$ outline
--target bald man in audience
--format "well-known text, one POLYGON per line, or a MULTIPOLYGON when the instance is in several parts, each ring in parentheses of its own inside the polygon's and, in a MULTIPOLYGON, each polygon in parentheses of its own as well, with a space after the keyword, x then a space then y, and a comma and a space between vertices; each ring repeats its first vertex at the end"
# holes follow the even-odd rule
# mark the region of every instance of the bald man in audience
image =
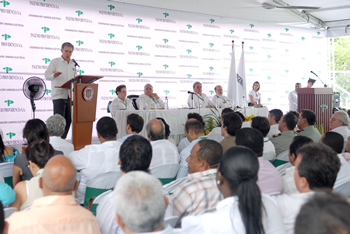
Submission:
POLYGON ((320 140, 321 136, 320 132, 315 128, 316 119, 316 115, 313 111, 309 110, 302 110, 301 114, 299 115, 297 125, 299 129, 296 133, 297 136, 304 136, 308 137, 314 141, 316 143, 320 140))
POLYGON ((97 222, 93 214, 89 211, 77 204, 72 195, 73 190, 77 187, 78 183, 76 180, 76 169, 70 160, 66 157, 62 155, 53 157, 49 160, 44 169, 42 177, 39 182, 39 186, 43 191, 44 197, 36 199, 33 203, 30 209, 15 213, 6 220, 9 224, 9 233, 92 233, 100 233, 100 232, 97 222))
POLYGON ((165 138, 165 128, 164 124, 160 121, 156 119, 151 119, 146 126, 147 136, 151 144, 152 148, 152 159, 150 167, 151 168, 166 164, 179 164, 179 154, 176 146, 165 138))
POLYGON ((348 115, 345 111, 339 110, 341 111, 336 111, 332 116, 330 120, 330 128, 332 132, 336 132, 342 135, 344 140, 344 143, 342 152, 344 152, 346 147, 346 144, 350 135, 350 130, 348 129, 349 123, 349 119, 348 115))

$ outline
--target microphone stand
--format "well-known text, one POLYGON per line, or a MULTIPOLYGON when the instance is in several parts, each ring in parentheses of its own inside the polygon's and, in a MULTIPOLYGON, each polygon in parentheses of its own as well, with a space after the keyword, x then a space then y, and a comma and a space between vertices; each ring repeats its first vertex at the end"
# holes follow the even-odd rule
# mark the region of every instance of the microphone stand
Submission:
POLYGON ((317 74, 311 71, 311 73, 315 75, 321 82, 324 86, 326 89, 327 86, 318 76, 317 74))

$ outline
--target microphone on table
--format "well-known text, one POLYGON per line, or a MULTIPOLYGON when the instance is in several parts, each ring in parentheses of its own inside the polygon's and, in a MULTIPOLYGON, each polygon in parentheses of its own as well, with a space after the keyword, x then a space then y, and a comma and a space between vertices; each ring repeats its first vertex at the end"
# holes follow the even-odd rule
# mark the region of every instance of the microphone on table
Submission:
POLYGON ((72 59, 73 63, 74 61, 75 66, 78 66, 80 68, 79 64, 74 60, 76 59, 72 59))

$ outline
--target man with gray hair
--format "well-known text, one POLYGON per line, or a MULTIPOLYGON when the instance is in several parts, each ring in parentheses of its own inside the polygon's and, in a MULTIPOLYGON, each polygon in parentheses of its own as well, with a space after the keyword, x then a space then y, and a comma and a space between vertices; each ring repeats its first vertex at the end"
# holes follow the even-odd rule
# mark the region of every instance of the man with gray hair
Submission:
POLYGON ((51 81, 51 95, 53 102, 53 108, 54 114, 59 114, 66 119, 66 125, 64 134, 62 136, 63 139, 65 139, 68 133, 70 127, 71 121, 71 110, 69 89, 57 88, 55 86, 60 86, 75 76, 76 70, 75 66, 76 62, 73 60, 71 60, 72 52, 73 54, 74 47, 70 42, 64 42, 61 47, 61 51, 62 55, 58 58, 52 59, 45 73, 45 78, 51 81))
POLYGON ((114 206, 116 215, 115 218, 120 227, 123 229, 124 233, 149 233, 168 234, 173 233, 171 226, 164 227, 164 218, 167 201, 168 200, 164 199, 161 182, 156 178, 142 171, 134 171, 126 174, 119 179, 114 189, 114 206))
POLYGON ((153 86, 149 83, 144 86, 144 94, 141 94, 137 100, 136 99, 137 106, 140 110, 141 103, 141 101, 143 105, 143 109, 147 110, 153 108, 151 109, 160 108, 165 108, 165 104, 161 98, 155 93, 153 91, 153 86))
POLYGON ((194 83, 193 86, 194 93, 189 95, 187 103, 190 108, 198 108, 199 106, 202 108, 213 108, 215 105, 207 96, 206 94, 202 93, 202 84, 198 81, 194 83), (193 105, 195 106, 192 106, 192 95, 193 97, 193 105))
POLYGON ((345 111, 339 110, 341 111, 336 111, 332 116, 330 120, 330 127, 331 131, 336 132, 342 135, 344 139, 343 153, 345 150, 347 141, 350 136, 350 130, 348 129, 349 123, 349 119, 348 115, 345 111))
POLYGON ((78 185, 76 178, 76 169, 70 160, 66 157, 62 155, 58 155, 51 158, 47 163, 44 169, 42 176, 39 180, 39 185, 43 192, 44 197, 34 200, 31 209, 15 213, 9 218, 7 220, 9 224, 9 233, 89 233, 100 233, 98 224, 93 214, 89 211, 77 204, 72 195, 72 193, 78 185))
POLYGON ((70 143, 60 137, 64 134, 66 124, 66 120, 60 115, 59 114, 55 114, 47 119, 46 124, 50 138, 49 141, 52 146, 55 150, 59 150, 63 152, 65 156, 69 156, 70 153, 74 151, 74 147, 72 143, 70 143))
POLYGON ((165 138, 165 128, 164 124, 160 121, 156 119, 151 119, 146 126, 147 136, 151 144, 152 148, 152 160, 150 166, 150 168, 156 167, 161 165, 168 164, 179 163, 179 154, 176 146, 166 139, 165 138))

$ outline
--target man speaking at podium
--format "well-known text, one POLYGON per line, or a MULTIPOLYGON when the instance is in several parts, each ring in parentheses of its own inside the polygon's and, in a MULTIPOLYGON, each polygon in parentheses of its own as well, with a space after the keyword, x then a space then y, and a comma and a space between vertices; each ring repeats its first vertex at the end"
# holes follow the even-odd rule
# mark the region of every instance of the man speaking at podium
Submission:
POLYGON ((53 106, 54 114, 59 114, 66 119, 66 124, 65 131, 61 137, 63 139, 65 139, 68 133, 70 127, 71 121, 70 96, 70 90, 61 88, 55 88, 55 86, 61 86, 70 79, 74 78, 75 72, 75 62, 71 58, 72 52, 73 54, 74 47, 70 42, 66 42, 62 44, 61 49, 62 54, 59 58, 52 59, 45 73, 45 78, 51 81, 51 94, 53 102, 53 106))

